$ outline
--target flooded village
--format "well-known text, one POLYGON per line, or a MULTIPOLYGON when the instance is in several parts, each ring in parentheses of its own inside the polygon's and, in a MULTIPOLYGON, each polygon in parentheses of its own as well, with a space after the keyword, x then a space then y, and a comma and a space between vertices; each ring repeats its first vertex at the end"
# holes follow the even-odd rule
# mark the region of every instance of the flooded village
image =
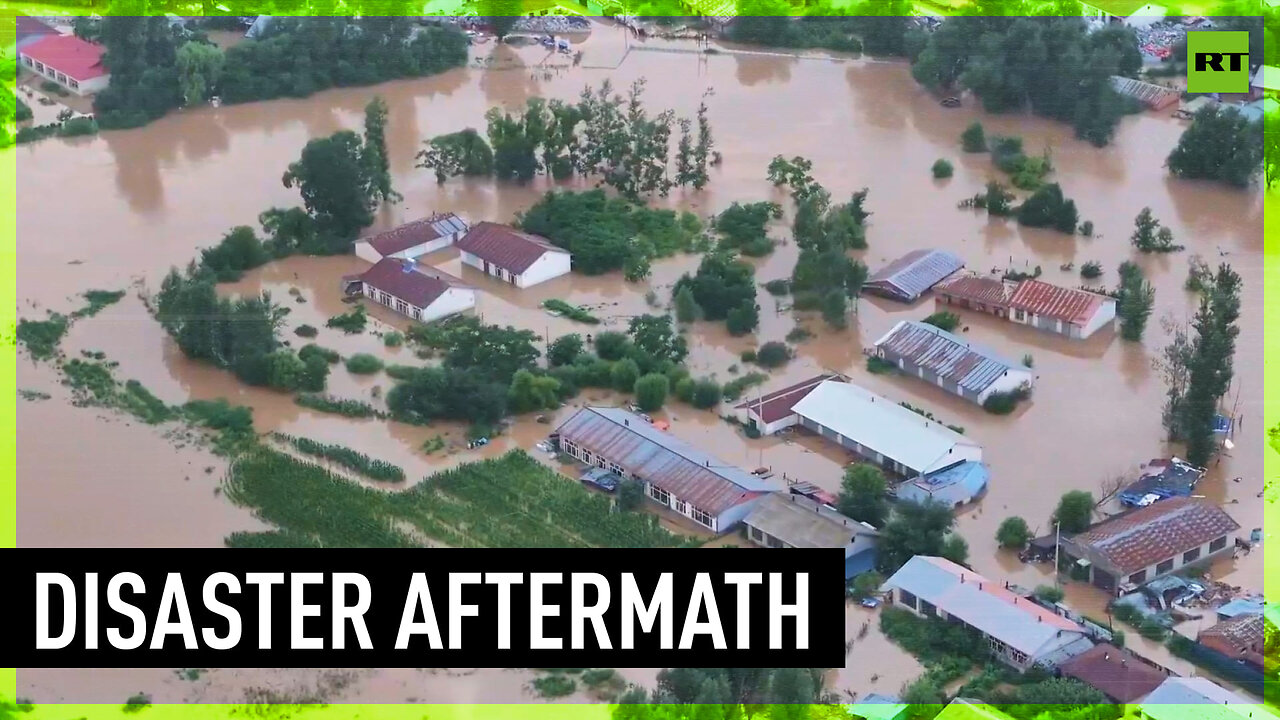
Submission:
MULTIPOLYGON (((349 482, 414 498, 414 510, 387 504, 389 534, 425 545, 485 544, 429 509, 433 492, 476 493, 459 475, 481 460, 518 471, 520 451, 606 515, 633 513, 655 517, 670 541, 628 524, 647 543, 755 547, 847 547, 847 664, 821 675, 823 697, 853 703, 871 696, 902 700, 922 678, 937 680, 936 663, 897 634, 911 622, 942 616, 982 635, 989 665, 1017 675, 1031 668, 1090 686, 1112 703, 1134 703, 1170 682, 1206 678, 1251 698, 1248 685, 1206 659, 1262 652, 1264 454, 1262 399, 1263 189, 1172 177, 1165 162, 1190 124, 1164 109, 1124 115, 1105 148, 1076 138, 1069 124, 1027 114, 992 114, 971 93, 947 102, 916 82, 907 60, 646 37, 611 19, 573 25, 566 51, 474 33, 465 65, 418 79, 328 90, 303 98, 183 108, 141 127, 18 146, 19 318, 71 317, 92 289, 126 292, 69 323, 59 348, 64 364, 22 356, 18 376, 19 542, 25 547, 220 547, 285 528, 269 493, 291 493, 238 477, 236 453, 177 420, 152 425, 66 382, 65 362, 105 360, 118 382, 134 379, 166 407, 215 400, 250 409, 257 441, 296 461, 316 463, 349 482), (550 240, 514 228, 551 191, 585 192, 600 178, 535 176, 526 182, 467 175, 442 181, 419 164, 425 142, 474 127, 483 135, 489 108, 519 113, 532 98, 573 103, 606 79, 618 93, 644 79, 644 107, 697 118, 700 105, 715 136, 706 184, 643 197, 642 204, 690 214, 707 240, 651 260, 646 276, 628 281, 621 270, 581 272, 583 257, 550 240), (349 253, 291 254, 217 283, 219 298, 269 297, 287 312, 277 335, 294 350, 312 343, 343 358, 327 371, 320 397, 369 409, 346 414, 300 404, 298 394, 242 382, 235 372, 190 356, 156 316, 169 272, 198 260, 235 226, 257 228, 266 209, 301 207, 300 190, 280 181, 311 140, 362 131, 375 96, 385 102, 385 160, 397 198, 381 203, 349 253), (581 381, 577 393, 523 413, 510 412, 480 433, 467 421, 395 420, 414 369, 441 366, 424 323, 474 319, 531 332, 539 356, 529 367, 553 378, 548 358, 558 338, 577 334, 585 353, 609 359, 593 340, 633 332, 633 320, 667 316, 688 354, 679 359, 692 382, 714 380, 711 403, 679 398, 680 381, 668 371, 658 409, 642 408, 635 393, 581 381), (1202 294, 1187 288, 1189 257, 1240 276, 1232 380, 1217 404, 1211 460, 1186 465, 1187 447, 1167 442, 1162 362, 1166 346, 1191 329, 1202 294), (808 159, 811 178, 838 204, 863 189, 865 247, 841 252, 868 269, 838 328, 765 283, 790 280, 805 249, 794 233, 800 185, 770 182, 774 159, 808 159), (698 272, 725 227, 714 220, 735 204, 777 203, 765 225, 773 250, 738 257, 752 268, 759 324, 732 334, 729 320, 678 319, 676 294, 698 272), (988 138, 1019 136, 1028 158, 1048 154, 1050 178, 1091 224, 1091 234, 1025 225, 960 204, 1008 178, 988 153, 964 152, 960 136, 979 121, 988 138), (945 533, 951 558, 909 553, 885 571, 892 513, 940 502, 955 519, 945 533), (1109 293, 1127 260, 1155 293, 1145 332, 1122 338, 1123 302, 1109 293), (1182 252, 1138 253, 1130 239, 1146 207, 1182 246, 1182 252), (1105 685, 1114 654, 1154 672, 1140 698, 1105 685), (876 523, 843 514, 851 504, 849 477, 884 477, 883 495, 869 500, 876 523), (371 479, 337 458, 340 447, 402 471, 402 482, 371 479), (1063 494, 1084 491, 1083 527, 1064 528, 1063 494), (760 350, 785 343, 785 361, 764 368, 760 350), (361 311, 363 330, 349 333, 331 321, 361 311), (1025 520, 1021 543, 1004 540, 1006 519, 1025 520), (635 510, 621 507, 629 483, 642 492, 635 510), (1246 648, 1221 623, 1248 624, 1246 648), (719 388, 755 372, 730 399, 719 388), (352 357, 376 357, 375 372, 355 368, 352 357), (954 167, 944 178, 929 170, 940 158, 954 167), (663 477, 670 464, 690 466, 680 477, 663 477), (875 588, 858 587, 858 576, 875 577, 875 588)), ((156 702, 250 702, 253 697, 321 697, 326 702, 516 703, 616 699, 622 688, 657 689, 661 669, 615 669, 611 695, 580 680, 568 692, 544 692, 546 673, 524 670, 20 670, 19 694, 43 702, 116 702, 142 688, 156 702)), ((986 675, 983 664, 937 682, 940 701, 986 675)))

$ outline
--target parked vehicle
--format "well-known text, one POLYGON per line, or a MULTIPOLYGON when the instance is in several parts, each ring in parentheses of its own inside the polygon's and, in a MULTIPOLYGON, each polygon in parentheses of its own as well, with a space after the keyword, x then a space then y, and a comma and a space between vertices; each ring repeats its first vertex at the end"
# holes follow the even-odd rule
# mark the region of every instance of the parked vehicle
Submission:
POLYGON ((615 492, 622 479, 618 475, 603 468, 593 468, 583 473, 581 477, 582 482, 587 485, 594 487, 606 492, 615 492))

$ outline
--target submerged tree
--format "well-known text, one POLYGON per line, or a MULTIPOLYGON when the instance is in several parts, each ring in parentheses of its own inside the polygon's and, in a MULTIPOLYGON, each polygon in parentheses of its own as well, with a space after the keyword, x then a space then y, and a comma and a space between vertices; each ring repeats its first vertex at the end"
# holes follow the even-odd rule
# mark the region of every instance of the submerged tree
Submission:
POLYGON ((386 127, 388 116, 387 104, 379 97, 375 97, 365 108, 364 142, 362 153, 368 167, 372 197, 381 201, 397 201, 402 198, 392 187, 389 161, 386 140, 386 127))

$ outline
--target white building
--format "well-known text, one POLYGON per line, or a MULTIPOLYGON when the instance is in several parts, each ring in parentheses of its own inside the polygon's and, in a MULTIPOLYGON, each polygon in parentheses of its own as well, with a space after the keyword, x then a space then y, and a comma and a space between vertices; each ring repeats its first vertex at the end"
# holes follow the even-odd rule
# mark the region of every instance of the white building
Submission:
POLYGON ((510 227, 489 222, 481 222, 470 229, 456 244, 464 264, 523 289, 569 273, 571 269, 571 254, 542 237, 518 231, 510 227))
POLYGON ((911 478, 943 470, 967 461, 982 462, 982 448, 944 425, 833 375, 823 375, 739 405, 736 409, 741 420, 755 425, 764 434, 772 434, 788 427, 801 426, 896 474, 911 478))
POLYGON ((1112 298, 1078 289, 1056 286, 1036 280, 1021 281, 1010 296, 1008 318, 1015 323, 1023 324, 1076 339, 1085 339, 1112 322, 1116 315, 1116 301, 1112 298))
POLYGON ((932 617, 962 625, 980 634, 994 657, 1020 671, 1025 671, 1037 665, 1049 669, 1089 650, 1094 645, 1082 626, 1043 607, 1011 590, 1008 585, 995 582, 941 557, 915 556, 885 582, 883 589, 890 591, 892 607, 905 609, 920 617, 932 617))
POLYGON ((34 41, 19 50, 19 61, 22 66, 64 87, 74 94, 82 96, 100 92, 108 87, 111 77, 102 61, 105 50, 103 46, 88 42, 72 35, 51 34, 34 41))
POLYGON ((903 373, 915 376, 948 392, 980 405, 995 393, 1009 393, 1023 387, 1030 388, 1034 383, 1034 374, 1030 369, 1003 358, 991 351, 930 324, 914 321, 901 321, 873 345, 878 357, 897 366, 903 373))
POLYGON ((1081 0, 1083 17, 1104 22, 1122 23, 1134 27, 1144 27, 1163 20, 1167 11, 1165 6, 1143 0, 1081 0))
POLYGON ((469 225, 454 213, 433 215, 357 241, 355 245, 355 255, 371 263, 376 263, 386 257, 413 260, 425 254, 449 247, 466 233, 469 225))
POLYGON ((343 288, 347 295, 362 295, 416 321, 429 322, 474 308, 476 303, 476 290, 460 280, 434 268, 421 266, 411 261, 394 258, 385 258, 360 275, 343 278, 343 288))
POLYGON ((873 526, 854 520, 823 504, 793 493, 774 493, 761 501, 744 521, 747 539, 759 546, 769 548, 843 548, 845 552, 845 579, 874 569, 879 532, 873 526))

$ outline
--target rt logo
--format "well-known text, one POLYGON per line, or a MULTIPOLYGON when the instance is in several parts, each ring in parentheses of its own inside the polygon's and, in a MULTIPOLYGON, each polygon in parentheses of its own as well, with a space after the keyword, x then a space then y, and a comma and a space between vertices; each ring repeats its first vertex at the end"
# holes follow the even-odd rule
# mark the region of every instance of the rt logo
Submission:
POLYGON ((1187 46, 1189 59, 1187 91, 1193 93, 1249 93, 1249 46, 1248 33, 1244 31, 1193 31, 1187 33, 1187 46))

